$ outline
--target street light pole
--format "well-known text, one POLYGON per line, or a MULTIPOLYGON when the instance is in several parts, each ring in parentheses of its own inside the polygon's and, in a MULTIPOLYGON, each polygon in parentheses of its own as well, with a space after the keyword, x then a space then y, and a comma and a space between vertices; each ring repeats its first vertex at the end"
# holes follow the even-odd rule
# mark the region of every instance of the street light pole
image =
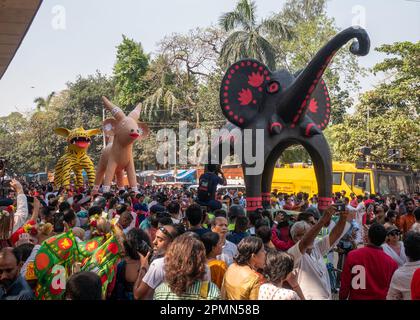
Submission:
POLYGON ((367 145, 370 146, 369 137, 369 115, 370 117, 369 110, 370 112, 369 108, 369 105, 367 105, 367 145))

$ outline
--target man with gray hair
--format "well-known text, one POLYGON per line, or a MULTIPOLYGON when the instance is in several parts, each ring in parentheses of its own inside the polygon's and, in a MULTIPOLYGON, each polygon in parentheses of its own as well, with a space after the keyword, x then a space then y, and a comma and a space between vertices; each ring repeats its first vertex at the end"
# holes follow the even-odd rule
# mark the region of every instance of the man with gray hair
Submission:
POLYGON ((316 240, 316 238, 323 226, 328 224, 336 209, 331 205, 324 213, 317 223, 312 226, 304 221, 298 221, 291 228, 290 232, 295 245, 287 251, 294 257, 294 263, 298 273, 298 282, 306 299, 313 300, 331 300, 331 287, 327 269, 323 258, 330 250, 349 229, 351 224, 346 221, 350 218, 348 211, 340 212, 340 219, 328 235, 316 240))

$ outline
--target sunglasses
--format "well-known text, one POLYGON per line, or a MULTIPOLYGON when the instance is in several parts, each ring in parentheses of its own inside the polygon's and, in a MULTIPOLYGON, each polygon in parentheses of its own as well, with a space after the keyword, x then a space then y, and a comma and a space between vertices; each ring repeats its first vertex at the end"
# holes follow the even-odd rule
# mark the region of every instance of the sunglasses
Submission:
POLYGON ((166 236, 172 240, 173 240, 174 237, 163 227, 160 227, 159 229, 162 233, 166 234, 164 235, 166 236))
POLYGON ((400 232, 396 231, 392 232, 390 232, 389 235, 394 236, 399 236, 400 234, 400 232))

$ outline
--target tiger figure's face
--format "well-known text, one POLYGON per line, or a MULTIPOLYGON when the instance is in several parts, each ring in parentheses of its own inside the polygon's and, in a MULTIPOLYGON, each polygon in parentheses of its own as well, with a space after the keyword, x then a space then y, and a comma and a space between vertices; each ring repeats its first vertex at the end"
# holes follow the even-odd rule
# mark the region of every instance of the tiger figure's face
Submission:
POLYGON ((58 128, 54 131, 59 135, 66 137, 68 144, 74 148, 81 150, 86 150, 90 146, 91 142, 91 136, 101 133, 101 129, 94 129, 86 130, 83 128, 78 128, 71 130, 64 128, 58 128))
POLYGON ((86 149, 90 146, 91 142, 91 139, 87 131, 82 128, 78 128, 70 131, 69 135, 67 139, 68 143, 77 147, 81 149, 86 149))

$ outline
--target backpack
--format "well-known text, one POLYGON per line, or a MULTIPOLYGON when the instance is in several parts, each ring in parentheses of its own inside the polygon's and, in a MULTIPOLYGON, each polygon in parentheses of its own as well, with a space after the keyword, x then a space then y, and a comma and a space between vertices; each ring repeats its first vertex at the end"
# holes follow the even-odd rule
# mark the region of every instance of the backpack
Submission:
POLYGON ((209 174, 205 174, 201 176, 199 180, 199 184, 197 192, 198 199, 201 201, 207 201, 211 200, 212 180, 210 175, 209 174))

